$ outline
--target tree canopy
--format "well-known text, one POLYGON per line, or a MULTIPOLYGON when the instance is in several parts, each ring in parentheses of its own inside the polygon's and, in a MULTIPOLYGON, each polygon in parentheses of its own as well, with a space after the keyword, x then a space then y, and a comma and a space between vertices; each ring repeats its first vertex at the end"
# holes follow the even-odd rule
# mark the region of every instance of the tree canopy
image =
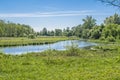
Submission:
POLYGON ((71 28, 69 27, 62 29, 64 30, 60 29, 56 29, 49 31, 51 30, 47 30, 47 28, 44 28, 39 32, 35 32, 29 25, 19 24, 12 23, 10 22, 6 22, 2 20, 0 20, 0 37, 28 37, 34 39, 37 34, 37 36, 65 36, 69 37, 71 36, 75 36, 85 39, 98 39, 103 40, 114 41, 120 39, 120 15, 119 15, 115 13, 113 16, 110 16, 106 18, 105 19, 103 24, 99 25, 96 24, 96 19, 95 19, 91 16, 86 16, 83 20, 83 24, 80 24, 71 28), (34 34, 36 33, 36 35, 34 34))
POLYGON ((104 21, 105 24, 119 24, 120 26, 120 15, 119 15, 115 13, 113 16, 107 17, 104 21))
POLYGON ((30 34, 34 34, 35 32, 34 31, 29 25, 19 24, 12 23, 3 21, 4 20, 0 20, 0 37, 25 37, 29 35, 30 34))

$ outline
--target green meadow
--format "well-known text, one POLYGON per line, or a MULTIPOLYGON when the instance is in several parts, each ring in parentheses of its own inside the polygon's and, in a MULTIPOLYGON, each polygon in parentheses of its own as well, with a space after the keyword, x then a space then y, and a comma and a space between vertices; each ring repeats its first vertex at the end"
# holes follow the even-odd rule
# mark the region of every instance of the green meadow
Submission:
POLYGON ((31 53, 19 55, 12 55, 0 54, 0 80, 120 80, 120 46, 115 44, 108 44, 110 45, 106 45, 91 47, 95 50, 87 49, 78 49, 77 47, 73 47, 71 46, 65 51, 48 50, 40 53, 31 53), (111 46, 113 47, 110 47, 111 46))
POLYGON ((30 45, 34 45, 47 44, 54 43, 59 41, 70 40, 75 40, 80 38, 74 37, 64 37, 62 36, 60 37, 61 36, 57 37, 56 36, 54 37, 55 36, 51 37, 46 36, 48 37, 42 36, 44 37, 37 37, 33 39, 32 39, 25 37, 15 37, 17 38, 13 37, 1 37, 0 40, 0 47, 14 46, 21 46, 30 45))

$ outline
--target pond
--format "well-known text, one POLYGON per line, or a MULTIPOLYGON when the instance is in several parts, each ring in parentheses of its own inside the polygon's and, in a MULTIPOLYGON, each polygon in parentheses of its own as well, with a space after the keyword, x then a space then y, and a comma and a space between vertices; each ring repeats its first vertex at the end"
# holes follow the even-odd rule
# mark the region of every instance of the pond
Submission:
POLYGON ((66 50, 66 46, 69 46, 73 44, 71 43, 78 45, 79 48, 89 47, 90 46, 94 46, 98 44, 90 42, 89 42, 77 40, 68 40, 66 41, 61 41, 51 44, 36 45, 21 46, 7 47, 2 47, 0 48, 0 52, 2 52, 6 54, 20 54, 34 52, 40 52, 44 51, 48 49, 61 50, 66 50))

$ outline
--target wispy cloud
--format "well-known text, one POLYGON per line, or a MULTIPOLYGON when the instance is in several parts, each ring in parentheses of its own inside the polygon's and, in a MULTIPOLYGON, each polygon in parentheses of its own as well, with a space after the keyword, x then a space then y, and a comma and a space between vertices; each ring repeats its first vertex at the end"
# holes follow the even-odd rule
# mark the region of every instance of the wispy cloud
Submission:
MULTIPOLYGON (((49 12, 44 12, 40 13, 42 12, 28 13, 8 13, 0 14, 0 17, 52 17, 65 16, 76 16, 89 15, 101 15, 97 13, 94 12, 96 11, 90 10, 84 10, 82 11, 63 11, 49 12)), ((102 14, 105 15, 107 14, 102 14)))

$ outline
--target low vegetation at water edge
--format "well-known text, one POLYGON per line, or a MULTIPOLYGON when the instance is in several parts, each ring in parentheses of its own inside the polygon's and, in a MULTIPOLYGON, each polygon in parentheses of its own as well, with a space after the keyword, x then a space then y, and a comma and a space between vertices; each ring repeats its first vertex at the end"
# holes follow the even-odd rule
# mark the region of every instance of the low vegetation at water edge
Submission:
POLYGON ((62 37, 58 36, 60 37, 55 36, 57 37, 38 37, 34 39, 31 39, 23 37, 17 37, 19 38, 11 37, 12 38, 8 37, 1 37, 0 40, 0 47, 13 46, 19 46, 30 45, 34 45, 47 44, 56 42, 60 41, 69 40, 75 40, 80 38, 74 37, 68 37, 60 36, 62 37))

